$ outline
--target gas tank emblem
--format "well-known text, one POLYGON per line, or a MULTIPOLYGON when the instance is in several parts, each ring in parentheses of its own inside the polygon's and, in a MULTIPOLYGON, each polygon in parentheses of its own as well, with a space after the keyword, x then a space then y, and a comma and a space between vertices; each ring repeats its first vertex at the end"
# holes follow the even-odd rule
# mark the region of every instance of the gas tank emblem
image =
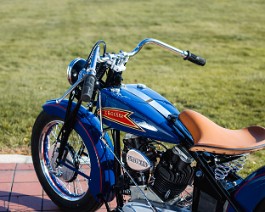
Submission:
POLYGON ((134 122, 130 117, 133 113, 133 112, 125 110, 123 110, 115 108, 111 108, 105 107, 106 108, 102 108, 102 116, 103 118, 111 121, 125 126, 131 128, 142 131, 144 131, 141 127, 134 122))
POLYGON ((141 152, 134 149, 132 149, 127 152, 126 159, 127 165, 132 169, 138 171, 144 171, 150 169, 151 165, 151 164, 148 158, 142 153, 141 152))

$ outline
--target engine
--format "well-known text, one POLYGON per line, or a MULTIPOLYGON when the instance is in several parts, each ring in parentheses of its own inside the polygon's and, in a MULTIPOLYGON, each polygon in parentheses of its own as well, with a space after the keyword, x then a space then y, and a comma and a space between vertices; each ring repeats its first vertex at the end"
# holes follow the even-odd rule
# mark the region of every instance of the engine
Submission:
POLYGON ((125 167, 138 185, 146 185, 148 182, 150 175, 157 160, 157 157, 159 154, 152 142, 148 138, 138 137, 131 134, 126 134, 124 139, 123 142, 124 144, 124 148, 122 152, 122 159, 125 165, 125 167))
MULTIPOLYGON (((186 150, 180 146, 176 146, 171 149, 167 149, 166 147, 151 139, 147 138, 139 137, 130 134, 126 134, 124 140, 124 148, 122 154, 122 159, 127 170, 134 180, 139 185, 144 185, 147 187, 158 196, 161 201, 168 201, 174 198, 182 192, 192 181, 194 172, 191 166, 192 158, 186 150)), ((131 181, 131 185, 133 185, 131 181)))

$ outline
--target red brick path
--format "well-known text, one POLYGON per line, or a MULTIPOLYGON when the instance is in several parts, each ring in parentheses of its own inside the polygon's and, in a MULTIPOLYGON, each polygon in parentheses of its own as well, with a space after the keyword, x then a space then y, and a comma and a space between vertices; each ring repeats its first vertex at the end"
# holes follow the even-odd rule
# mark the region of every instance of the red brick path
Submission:
MULTIPOLYGON (((32 164, 12 163, 0 163, 0 211, 61 211, 49 198, 45 193, 42 188, 38 180, 34 170, 32 164)), ((97 212, 102 212, 107 210, 103 205, 97 212)), ((114 202, 111 206, 113 207, 114 202)))

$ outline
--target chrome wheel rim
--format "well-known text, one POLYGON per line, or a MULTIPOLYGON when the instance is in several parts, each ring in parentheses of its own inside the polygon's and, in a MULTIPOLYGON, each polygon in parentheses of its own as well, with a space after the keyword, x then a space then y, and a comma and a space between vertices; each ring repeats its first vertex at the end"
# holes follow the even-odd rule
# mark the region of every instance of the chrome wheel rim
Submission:
MULTIPOLYGON (((63 121, 59 120, 53 120, 45 125, 42 131, 40 138, 39 152, 41 168, 44 175, 51 188, 62 198, 67 200, 74 201, 80 200, 87 192, 89 188, 88 179, 67 168, 63 166, 56 167, 55 162, 58 154, 57 152, 59 145, 57 138, 62 126, 63 126, 63 121)), ((80 147, 84 145, 82 138, 73 130, 70 135, 68 141, 69 145, 72 149, 67 155, 67 161, 70 161, 70 165, 76 168, 81 172, 88 176, 90 175, 91 166, 90 165, 90 160, 88 152, 85 146, 82 156, 77 154, 80 147), (75 165, 77 161, 79 165, 75 165)))

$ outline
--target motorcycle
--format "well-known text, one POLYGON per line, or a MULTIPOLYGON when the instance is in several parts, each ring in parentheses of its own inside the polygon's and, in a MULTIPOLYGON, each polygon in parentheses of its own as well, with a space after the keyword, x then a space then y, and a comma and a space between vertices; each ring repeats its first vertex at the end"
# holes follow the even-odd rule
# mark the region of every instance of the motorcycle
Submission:
POLYGON ((147 44, 154 44, 167 50, 188 61, 201 66, 205 65, 206 60, 188 51, 181 50, 158 40, 150 38, 141 41, 131 52, 107 53, 105 41, 98 41, 93 47, 87 59, 77 58, 70 62, 67 69, 67 77, 71 86, 60 98, 47 101, 36 120, 32 130, 31 148, 34 167, 39 180, 44 190, 53 202, 65 210, 88 211, 95 211, 105 204, 107 211, 230 211, 265 211, 265 165, 245 178, 240 177, 238 172, 243 166, 249 153, 265 148, 265 128, 258 126, 253 126, 238 130, 231 130, 220 127, 206 117, 197 112, 187 109, 180 112, 165 98, 145 85, 141 84, 122 84, 122 75, 130 58, 134 56, 147 44), (109 203, 115 199, 116 208, 111 208, 109 203))

